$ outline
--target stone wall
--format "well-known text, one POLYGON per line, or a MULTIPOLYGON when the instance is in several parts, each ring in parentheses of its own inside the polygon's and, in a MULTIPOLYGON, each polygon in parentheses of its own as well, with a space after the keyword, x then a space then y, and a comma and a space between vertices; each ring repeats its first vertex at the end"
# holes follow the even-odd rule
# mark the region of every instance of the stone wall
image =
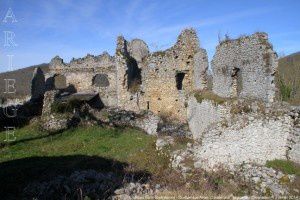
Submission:
POLYGON ((140 61, 146 56, 148 51, 149 51, 147 45, 143 41, 139 40, 134 40, 130 42, 126 41, 121 35, 117 40, 117 46, 115 56, 116 64, 117 84, 117 88, 118 106, 124 110, 139 111, 140 109, 140 95, 141 73, 140 75, 141 68, 140 61))
POLYGON ((249 36, 245 36, 235 40, 226 40, 222 42, 217 46, 215 54, 212 61, 212 67, 214 76, 213 79, 213 91, 218 95, 224 97, 234 97, 258 99, 268 102, 273 102, 275 97, 276 87, 275 89, 274 77, 278 63, 277 62, 277 56, 268 40, 267 34, 263 33, 256 33, 249 36))
MULTIPOLYGON (((122 36, 118 37, 115 55, 111 56, 106 53, 98 56, 88 55, 84 58, 74 59, 69 63, 64 63, 62 59, 58 57, 53 58, 50 64, 50 72, 47 76, 49 80, 53 79, 55 84, 55 77, 61 75, 65 77, 66 87, 73 87, 78 92, 99 92, 100 97, 105 105, 132 111, 149 110, 158 115, 182 122, 186 122, 188 118, 198 124, 204 109, 197 106, 190 106, 202 113, 197 115, 193 110, 188 111, 188 99, 195 90, 206 90, 208 85, 207 71, 208 67, 208 60, 206 51, 200 47, 199 40, 196 33, 193 29, 186 29, 179 35, 176 43, 167 50, 150 53, 147 44, 138 38, 128 42, 122 36)), ((276 55, 273 51, 266 34, 262 33, 257 33, 250 36, 242 37, 236 40, 225 40, 218 47, 212 62, 213 72, 213 92, 222 97, 232 97, 260 99, 267 102, 273 102, 275 94, 274 76, 277 65, 276 55)), ((198 130, 197 136, 204 130, 210 120, 202 118, 203 129, 198 130)))
POLYGON ((53 89, 59 89, 55 87, 55 75, 56 76, 61 75, 65 77, 66 81, 66 87, 72 87, 78 92, 98 92, 103 103, 107 106, 117 106, 116 79, 116 70, 114 62, 114 57, 111 57, 108 53, 104 53, 98 56, 87 55, 86 57, 78 59, 74 59, 69 63, 64 63, 62 59, 58 57, 53 58, 50 63, 50 73, 46 75, 48 80, 52 78, 54 79, 53 82, 49 81, 54 86, 47 86, 53 89), (104 85, 100 85, 95 83, 95 79, 98 75, 105 75, 107 78, 108 84, 104 85))
POLYGON ((131 111, 150 110, 159 115, 163 115, 179 121, 186 121, 186 109, 188 96, 192 91, 205 89, 207 84, 206 72, 208 67, 208 61, 206 51, 200 48, 198 38, 194 29, 187 29, 180 34, 175 45, 165 51, 150 53, 147 45, 144 41, 137 39, 128 42, 122 36, 118 37, 115 56, 110 56, 106 53, 99 56, 93 56, 89 55, 80 59, 74 59, 69 63, 64 63, 62 59, 58 57, 53 58, 50 64, 50 72, 47 76, 47 81, 53 85, 52 89, 58 89, 55 85, 55 77, 61 75, 65 77, 66 87, 74 87, 77 92, 88 91, 95 91, 99 92, 100 98, 106 106, 116 106, 122 109, 131 111), (100 77, 108 80, 99 80, 94 85, 95 79, 100 77), (98 85, 101 81, 105 85, 98 85))
POLYGON ((192 132, 194 140, 195 139, 201 139, 204 133, 210 129, 210 128, 218 123, 223 121, 227 121, 227 119, 231 117, 230 114, 230 107, 223 105, 215 105, 214 101, 209 100, 205 100, 200 103, 198 103, 195 97, 191 96, 188 101, 187 114, 188 122, 191 133, 192 132))
POLYGON ((293 134, 290 134, 289 139, 288 159, 289 159, 295 162, 300 163, 300 107, 296 107, 289 113, 290 115, 294 120, 294 127, 293 134))
POLYGON ((282 159, 289 159, 300 164, 299 129, 298 117, 291 115, 288 109, 282 110, 278 107, 263 108, 266 110, 255 111, 255 107, 256 103, 253 103, 250 112, 232 113, 232 107, 235 104, 228 104, 223 106, 213 105, 208 101, 204 101, 201 103, 189 103, 190 110, 194 111, 194 115, 190 115, 189 122, 190 129, 196 137, 196 141, 198 141, 194 147, 195 166, 207 169, 213 169, 220 166, 232 169, 237 166, 246 163, 265 164, 267 160, 282 159))
POLYGON ((165 51, 159 52, 155 52, 146 57, 142 65, 142 100, 141 109, 150 109, 155 113, 163 116, 167 116, 184 121, 186 120, 186 116, 187 98, 191 92, 197 89, 202 89, 206 88, 206 73, 208 66, 206 51, 199 46, 199 41, 195 32, 193 29, 187 29, 180 34, 175 45, 165 51))

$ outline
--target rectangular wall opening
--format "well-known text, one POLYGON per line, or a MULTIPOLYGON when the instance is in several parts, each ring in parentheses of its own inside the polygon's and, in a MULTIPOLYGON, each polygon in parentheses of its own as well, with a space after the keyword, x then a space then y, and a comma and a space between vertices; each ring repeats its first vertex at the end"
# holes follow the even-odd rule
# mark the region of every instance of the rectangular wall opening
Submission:
POLYGON ((183 86, 183 82, 185 75, 185 73, 181 72, 180 72, 176 74, 176 87, 178 90, 182 90, 183 86))
POLYGON ((234 67, 231 75, 232 79, 232 88, 233 94, 231 94, 235 97, 237 97, 240 93, 242 89, 242 81, 241 70, 238 68, 234 67))

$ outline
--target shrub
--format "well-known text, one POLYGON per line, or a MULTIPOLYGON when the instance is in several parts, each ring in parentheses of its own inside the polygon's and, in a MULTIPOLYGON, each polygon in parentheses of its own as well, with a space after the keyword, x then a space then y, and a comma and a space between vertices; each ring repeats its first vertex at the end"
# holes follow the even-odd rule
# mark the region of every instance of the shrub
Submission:
POLYGON ((204 99, 205 101, 205 99, 214 101, 217 104, 222 104, 224 103, 229 99, 221 97, 215 94, 211 91, 206 90, 204 91, 196 92, 194 95, 194 96, 200 104, 204 99))
POLYGON ((56 101, 53 103, 52 103, 51 107, 51 111, 55 113, 59 113, 74 112, 72 111, 76 108, 80 108, 80 106, 81 106, 83 102, 77 99, 70 99, 66 102, 62 102, 56 101))
POLYGON ((292 91, 292 87, 284 83, 285 82, 281 79, 279 79, 279 83, 280 95, 282 101, 288 101, 291 97, 292 91))
POLYGON ((238 102, 237 104, 233 104, 230 111, 231 114, 235 114, 248 113, 252 111, 251 106, 251 105, 245 102, 238 102))
POLYGON ((0 104, 4 104, 6 102, 6 98, 5 97, 1 97, 0 100, 0 104))
POLYGON ((290 174, 296 174, 298 177, 300 174, 300 165, 297 164, 291 161, 287 160, 282 160, 274 159, 276 160, 268 161, 267 160, 266 166, 269 167, 279 170, 280 170, 285 173, 290 174))

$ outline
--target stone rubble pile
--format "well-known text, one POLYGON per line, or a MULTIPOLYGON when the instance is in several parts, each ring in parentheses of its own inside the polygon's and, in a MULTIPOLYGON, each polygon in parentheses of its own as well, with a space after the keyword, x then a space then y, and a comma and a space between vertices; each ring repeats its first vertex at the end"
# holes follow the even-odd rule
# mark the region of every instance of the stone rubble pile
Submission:
POLYGON ((192 149, 189 148, 184 150, 179 150, 172 152, 171 159, 171 164, 172 168, 177 170, 180 171, 183 176, 183 177, 187 177, 187 175, 191 173, 194 167, 193 165, 194 161, 194 158, 193 154, 192 149))
POLYGON ((124 127, 127 126, 139 128, 146 132, 147 134, 152 135, 157 135, 158 123, 159 123, 161 119, 150 111, 145 112, 137 113, 130 111, 121 110, 117 109, 106 109, 108 110, 102 112, 107 112, 107 120, 104 121, 106 121, 110 124, 114 126, 120 127, 124 127))
POLYGON ((112 200, 122 200, 141 199, 152 199, 154 198, 156 193, 159 191, 160 187, 158 184, 155 188, 156 189, 151 189, 150 185, 147 182, 146 184, 136 183, 131 182, 125 185, 125 186, 114 191, 114 196, 113 194, 112 200))
POLYGON ((156 141, 156 150, 159 151, 163 150, 164 147, 167 147, 174 144, 174 138, 171 136, 165 136, 163 137, 159 137, 156 141))
POLYGON ((267 195, 271 195, 276 197, 285 196, 289 194, 289 191, 286 185, 291 183, 295 180, 295 175, 291 175, 285 174, 278 170, 274 170, 274 169, 263 166, 252 165, 250 164, 246 164, 242 166, 238 172, 239 174, 240 175, 246 179, 244 180, 251 182, 254 186, 255 184, 255 188, 254 188, 257 193, 257 195, 263 196, 267 195))

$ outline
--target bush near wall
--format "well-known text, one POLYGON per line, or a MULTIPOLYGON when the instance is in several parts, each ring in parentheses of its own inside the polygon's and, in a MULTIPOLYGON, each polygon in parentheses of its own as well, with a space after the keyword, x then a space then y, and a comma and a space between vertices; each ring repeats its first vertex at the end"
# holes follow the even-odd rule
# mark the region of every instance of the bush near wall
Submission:
POLYGON ((277 84, 280 91, 279 92, 279 96, 281 100, 286 101, 294 105, 300 105, 300 56, 300 52, 293 54, 279 59, 278 73, 277 76, 276 84, 277 84))

